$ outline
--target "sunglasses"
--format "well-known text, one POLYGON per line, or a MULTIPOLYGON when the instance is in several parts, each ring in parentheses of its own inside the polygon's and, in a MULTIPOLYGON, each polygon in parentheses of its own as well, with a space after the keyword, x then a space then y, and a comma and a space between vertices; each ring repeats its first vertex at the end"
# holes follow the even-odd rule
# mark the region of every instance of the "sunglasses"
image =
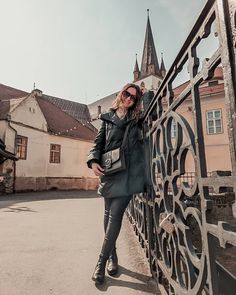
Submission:
POLYGON ((126 99, 126 98, 130 97, 131 100, 135 101, 137 99, 136 96, 131 94, 127 91, 123 91, 123 93, 122 93, 124 98, 126 99))

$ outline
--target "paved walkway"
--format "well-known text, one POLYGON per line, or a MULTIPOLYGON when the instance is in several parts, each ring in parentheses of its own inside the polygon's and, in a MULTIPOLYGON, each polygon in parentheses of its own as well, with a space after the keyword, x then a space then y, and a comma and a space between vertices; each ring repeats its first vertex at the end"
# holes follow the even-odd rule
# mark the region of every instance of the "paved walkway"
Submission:
POLYGON ((97 198, 94 192, 75 191, 63 192, 50 191, 52 192, 44 192, 10 195, 6 197, 0 196, 0 295, 83 295, 110 294, 114 295, 145 294, 157 294, 154 282, 149 273, 147 262, 128 221, 125 216, 122 230, 118 242, 118 253, 120 265, 120 273, 115 277, 107 276, 105 284, 99 288, 95 286, 91 278, 100 249, 103 237, 102 221, 103 209, 103 199, 97 198))

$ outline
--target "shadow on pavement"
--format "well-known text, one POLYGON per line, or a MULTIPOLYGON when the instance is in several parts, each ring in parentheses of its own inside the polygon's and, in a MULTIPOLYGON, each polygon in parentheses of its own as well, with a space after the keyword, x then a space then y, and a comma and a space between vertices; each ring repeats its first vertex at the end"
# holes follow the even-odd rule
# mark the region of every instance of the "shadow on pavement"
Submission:
POLYGON ((10 212, 14 213, 27 212, 37 213, 37 211, 33 210, 32 210, 28 207, 23 206, 21 207, 17 207, 9 206, 4 210, 2 211, 5 212, 10 212))
POLYGON ((95 287, 101 291, 107 291, 108 287, 115 286, 124 287, 144 292, 151 294, 157 294, 156 292, 156 288, 154 283, 154 281, 152 285, 153 278, 150 276, 135 272, 121 266, 119 266, 119 272, 116 276, 112 277, 107 275, 105 281, 103 285, 95 285, 95 287), (136 279, 141 282, 136 282, 118 279, 123 274, 129 276, 136 279))
MULTIPOLYGON (((3 208, 9 208, 9 210, 17 210, 16 208, 12 208, 10 207, 17 203, 39 201, 44 201, 62 199, 88 199, 99 198, 99 197, 95 191, 74 190, 64 191, 55 190, 51 191, 31 192, 18 193, 5 195, 0 195, 0 209, 3 208)), ((19 212, 21 209, 19 208, 22 208, 22 212, 27 207, 20 207, 18 208, 19 212)), ((33 211, 29 209, 27 210, 24 211, 29 211, 33 212, 33 211)))

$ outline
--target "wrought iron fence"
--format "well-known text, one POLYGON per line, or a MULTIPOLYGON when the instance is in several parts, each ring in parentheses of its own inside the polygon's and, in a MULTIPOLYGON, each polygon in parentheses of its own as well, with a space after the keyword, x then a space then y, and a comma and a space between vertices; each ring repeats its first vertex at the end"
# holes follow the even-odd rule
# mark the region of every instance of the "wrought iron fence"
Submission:
POLYGON ((236 208, 235 201, 236 179, 236 39, 236 0, 208 0, 197 21, 155 95, 151 92, 147 93, 145 99, 152 99, 144 115, 144 130, 146 151, 148 184, 147 193, 134 196, 128 208, 127 213, 136 233, 149 261, 151 271, 157 282, 162 294, 236 294, 236 284, 235 276, 236 268, 236 232, 236 208), (223 79, 219 87, 224 95, 223 124, 224 134, 228 134, 226 144, 221 143, 226 141, 222 134, 207 134, 206 130, 205 115, 207 102, 212 103, 215 98, 210 93, 204 93, 205 100, 202 96, 204 85, 216 75, 219 68, 223 70, 223 79), (220 167, 209 175, 213 155, 220 167), (179 79, 183 73, 189 76, 176 92, 179 79), (209 147, 209 136, 214 136, 220 140, 209 147), (172 133, 173 121, 176 126, 176 133, 174 139, 172 133), (183 113, 184 108, 191 111, 187 116, 183 113), (206 55, 205 53, 210 47, 215 47, 206 55), (189 172, 194 172, 190 182, 189 172), (227 161, 223 157, 228 157, 227 161))

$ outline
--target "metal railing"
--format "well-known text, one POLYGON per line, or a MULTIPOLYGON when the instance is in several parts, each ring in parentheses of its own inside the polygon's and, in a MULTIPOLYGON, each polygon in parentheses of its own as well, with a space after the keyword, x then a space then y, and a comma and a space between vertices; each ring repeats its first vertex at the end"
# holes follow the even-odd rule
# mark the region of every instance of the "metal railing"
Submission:
POLYGON ((235 220, 236 214, 235 196, 236 184, 236 64, 236 0, 208 0, 197 21, 155 95, 150 92, 146 94, 146 98, 153 96, 144 116, 144 132, 146 150, 148 185, 147 193, 134 196, 128 208, 127 213, 136 233, 149 261, 151 271, 160 289, 162 294, 235 294, 236 290, 235 270, 236 250, 236 224, 235 220), (204 108, 201 96, 201 86, 212 78, 219 67, 223 69, 225 111, 227 124, 229 154, 231 165, 230 174, 217 172, 208 175, 208 156, 206 152, 206 135, 204 131, 204 108), (202 44, 213 36, 217 40, 214 50, 205 57, 200 55, 202 44), (174 90, 178 77, 187 69, 189 83, 183 84, 181 91, 175 96, 174 90), (188 153, 192 157, 194 168, 194 180, 189 178, 185 171, 188 153), (180 112, 181 108, 187 101, 191 102, 192 118, 192 123, 180 112), (176 140, 173 145, 171 127, 173 119, 177 128, 176 140))

